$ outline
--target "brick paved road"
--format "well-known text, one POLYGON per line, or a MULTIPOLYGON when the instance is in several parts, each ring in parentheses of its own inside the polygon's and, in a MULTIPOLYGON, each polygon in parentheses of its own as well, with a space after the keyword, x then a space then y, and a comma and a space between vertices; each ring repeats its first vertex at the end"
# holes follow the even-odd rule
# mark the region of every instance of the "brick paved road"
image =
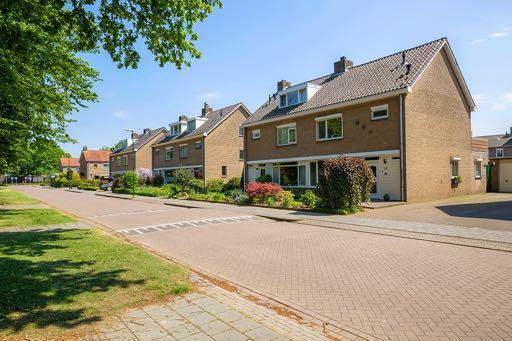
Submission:
MULTIPOLYGON (((130 237, 188 263, 238 283, 331 318, 346 326, 383 338, 400 339, 455 339, 474 338, 499 340, 512 338, 512 253, 479 249, 468 247, 287 223, 262 220, 258 221, 195 226, 135 235, 130 237)), ((81 195, 80 200, 69 204, 69 192, 27 188, 23 190, 51 203, 68 203, 62 207, 69 210, 88 211, 90 217, 111 206, 117 212, 129 212, 124 200, 94 197, 88 194, 81 195)), ((131 221, 146 221, 142 226, 171 220, 175 222, 190 220, 190 216, 199 215, 198 209, 170 208, 167 217, 154 217, 153 213, 133 213, 131 221)), ((131 210, 155 210, 163 207, 146 203, 128 202, 131 210)), ((204 210, 200 216, 234 216, 233 212, 204 210)))

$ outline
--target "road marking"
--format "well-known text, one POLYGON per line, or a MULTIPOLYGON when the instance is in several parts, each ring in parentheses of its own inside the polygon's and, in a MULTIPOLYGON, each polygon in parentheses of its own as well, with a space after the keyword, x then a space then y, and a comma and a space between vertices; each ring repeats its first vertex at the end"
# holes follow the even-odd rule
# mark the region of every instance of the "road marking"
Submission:
POLYGON ((160 212, 173 211, 172 209, 161 209, 157 210, 152 210, 136 211, 128 212, 116 213, 112 213, 100 215, 90 216, 86 218, 97 218, 114 216, 127 215, 133 214, 148 213, 160 212))
POLYGON ((238 217, 226 217, 205 219, 185 221, 154 225, 145 226, 120 230, 118 232, 128 235, 132 235, 143 234, 152 232, 183 228, 190 227, 198 227, 206 225, 218 224, 227 223, 233 223, 251 221, 261 220, 261 218, 254 216, 240 216, 238 217))

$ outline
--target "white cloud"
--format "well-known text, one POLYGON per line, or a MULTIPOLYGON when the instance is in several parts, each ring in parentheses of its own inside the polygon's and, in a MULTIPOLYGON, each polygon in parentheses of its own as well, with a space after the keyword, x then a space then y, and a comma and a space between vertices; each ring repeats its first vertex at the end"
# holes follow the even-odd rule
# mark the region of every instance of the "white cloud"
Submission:
POLYGON ((218 97, 220 94, 220 92, 216 91, 209 91, 199 95, 198 97, 204 101, 209 101, 213 99, 218 97))
POLYGON ((489 35, 489 38, 500 38, 508 36, 511 33, 507 32, 503 31, 504 32, 495 32, 489 35))
POLYGON ((125 111, 117 111, 112 114, 112 115, 117 118, 124 118, 128 115, 127 114, 125 111))
POLYGON ((506 108, 507 107, 503 104, 501 103, 497 103, 493 105, 492 108, 494 110, 502 110, 506 108))
POLYGON ((480 103, 486 102, 488 100, 488 96, 487 96, 484 94, 477 94, 473 96, 473 100, 474 98, 475 102, 480 103))
POLYGON ((508 93, 506 93, 506 94, 502 96, 503 100, 505 100, 507 102, 512 102, 512 92, 508 93))

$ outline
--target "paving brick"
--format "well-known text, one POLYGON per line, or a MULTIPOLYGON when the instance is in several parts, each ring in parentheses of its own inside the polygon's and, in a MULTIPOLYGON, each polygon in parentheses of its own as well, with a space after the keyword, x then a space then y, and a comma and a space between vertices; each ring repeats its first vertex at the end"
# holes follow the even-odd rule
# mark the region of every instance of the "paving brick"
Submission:
POLYGON ((235 330, 231 329, 231 330, 226 331, 219 334, 215 335, 215 340, 220 341, 244 341, 249 339, 248 337, 235 330))
POLYGON ((266 327, 261 327, 256 329, 254 329, 244 334, 248 335, 251 339, 256 340, 272 340, 280 337, 282 335, 280 335, 266 327))
POLYGON ((244 332, 245 332, 261 327, 261 324, 257 323, 257 322, 250 318, 242 318, 244 319, 237 320, 230 323, 231 327, 232 326, 239 331, 244 332))

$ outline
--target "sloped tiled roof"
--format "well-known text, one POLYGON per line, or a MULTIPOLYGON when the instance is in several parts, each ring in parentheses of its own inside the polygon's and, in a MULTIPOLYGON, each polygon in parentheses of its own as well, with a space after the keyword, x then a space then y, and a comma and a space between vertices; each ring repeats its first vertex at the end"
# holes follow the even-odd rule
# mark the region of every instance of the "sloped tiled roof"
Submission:
POLYGON ((478 138, 483 138, 488 140, 488 143, 490 148, 494 148, 499 147, 497 148, 508 146, 512 147, 512 135, 510 134, 499 134, 501 135, 496 135, 478 136, 478 138))
POLYGON ((111 153, 113 154, 117 154, 126 151, 127 149, 132 150, 132 148, 137 150, 149 142, 157 135, 161 132, 167 130, 163 127, 162 127, 155 129, 148 132, 138 137, 135 143, 124 148, 119 148, 111 153))
POLYGON ((61 158, 60 161, 60 165, 63 167, 80 167, 79 158, 61 158))
POLYGON ((84 150, 86 151, 82 151, 83 155, 84 158, 86 162, 109 162, 109 159, 111 152, 107 150, 84 150))
POLYGON ((178 135, 174 136, 170 136, 168 135, 163 138, 154 144, 158 144, 190 137, 203 135, 204 133, 208 133, 220 122, 227 117, 239 107, 244 105, 241 103, 237 103, 232 105, 212 111, 204 116, 207 120, 198 128, 190 132, 185 131, 178 135))
POLYGON ((272 96, 270 101, 266 101, 256 112, 243 123, 247 124, 293 114, 330 105, 364 98, 406 88, 413 85, 433 58, 447 42, 446 38, 443 38, 366 63, 355 66, 342 73, 331 74, 308 81, 321 86, 314 96, 306 102, 293 106, 279 108, 279 99, 277 95, 272 96), (407 75, 406 66, 407 62, 411 64, 410 70, 407 75), (405 53, 405 64, 402 64, 402 53, 405 53))

